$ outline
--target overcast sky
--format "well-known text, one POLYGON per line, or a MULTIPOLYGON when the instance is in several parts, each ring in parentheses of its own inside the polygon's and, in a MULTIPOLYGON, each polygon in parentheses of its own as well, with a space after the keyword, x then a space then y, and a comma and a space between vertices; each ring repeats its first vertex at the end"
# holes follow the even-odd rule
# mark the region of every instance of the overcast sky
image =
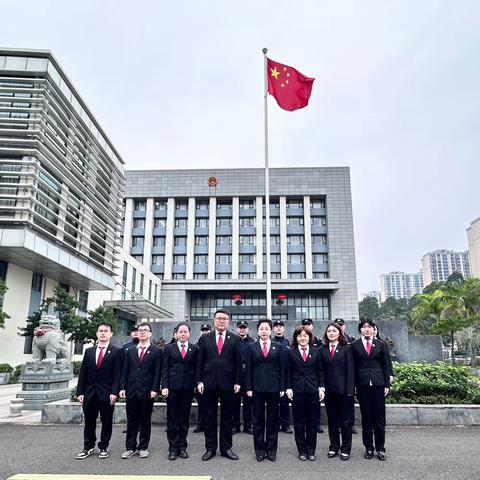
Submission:
POLYGON ((8 2, 0 0, 0 46, 46 48, 53 52, 125 160, 127 169, 263 167, 263 47, 269 47, 269 56, 316 78, 309 107, 292 113, 280 110, 271 98, 269 105, 271 167, 349 166, 351 170, 359 293, 379 287, 379 274, 394 270, 418 272, 422 254, 440 248, 467 250, 466 226, 480 215, 478 192, 480 173, 480 2, 473 0, 444 1, 422 0, 385 1, 305 0, 182 1, 66 0, 8 2))

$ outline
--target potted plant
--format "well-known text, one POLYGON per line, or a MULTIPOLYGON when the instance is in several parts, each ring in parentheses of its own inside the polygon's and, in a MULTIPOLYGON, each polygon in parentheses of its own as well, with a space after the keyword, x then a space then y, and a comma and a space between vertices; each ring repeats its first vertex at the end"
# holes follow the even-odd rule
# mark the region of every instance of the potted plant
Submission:
POLYGON ((11 372, 14 370, 12 366, 8 364, 4 363, 6 364, 0 364, 0 385, 5 384, 9 382, 11 372))

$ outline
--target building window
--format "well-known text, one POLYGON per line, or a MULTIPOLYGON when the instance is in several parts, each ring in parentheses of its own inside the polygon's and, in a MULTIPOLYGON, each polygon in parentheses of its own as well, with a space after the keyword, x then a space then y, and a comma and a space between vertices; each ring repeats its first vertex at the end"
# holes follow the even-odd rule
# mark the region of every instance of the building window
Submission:
POLYGON ((165 199, 155 199, 154 204, 154 208, 155 210, 166 209, 167 207, 167 200, 165 199))
POLYGON ((155 218, 154 221, 154 228, 160 228, 158 227, 165 228, 166 228, 166 219, 162 218, 155 218))
POLYGON ((173 265, 185 265, 186 263, 186 255, 173 255, 173 265))
POLYGON ((134 210, 137 211, 145 211, 146 209, 146 201, 144 200, 138 200, 134 202, 134 210))
POLYGON ((182 210, 184 211, 188 209, 188 202, 184 200, 179 200, 175 202, 175 209, 178 210, 182 210))
POLYGON ((269 204, 270 208, 277 209, 281 208, 280 207, 279 198, 270 198, 270 202, 269 204))
POLYGON ((223 280, 227 279, 231 279, 231 273, 216 273, 215 275, 215 279, 219 279, 223 280))
POLYGON ((187 244, 187 237, 185 236, 175 236, 174 239, 174 246, 186 246, 187 244))
POLYGON ((325 235, 312 235, 312 244, 316 244, 327 245, 327 236, 325 235))
POLYGON ((241 199, 239 203, 239 208, 242 210, 248 210, 253 209, 255 208, 255 204, 253 199, 241 199))
POLYGON ((239 273, 239 279, 254 279, 256 278, 256 274, 252 272, 248 273, 239 273))
POLYGON ((232 209, 232 205, 231 201, 225 200, 218 200, 217 203, 217 209, 220 210, 230 210, 232 209))
POLYGON ((232 243, 232 236, 217 236, 216 239, 216 245, 231 245, 232 243))
POLYGON ((326 217, 324 216, 312 216, 311 219, 311 225, 314 226, 326 226, 326 217))
POLYGON ((195 221, 195 227, 200 228, 208 228, 209 224, 209 219, 207 218, 196 218, 195 221))
POLYGON ((305 264, 305 255, 303 254, 288 254, 287 257, 287 263, 290 264, 305 264))
POLYGON ((197 265, 207 265, 208 263, 208 255, 194 255, 194 264, 197 265))
POLYGON ((187 228, 187 219, 183 218, 176 218, 175 221, 175 227, 178 228, 187 228))
POLYGON ((288 199, 286 203, 286 208, 303 208, 303 201, 300 199, 288 199))
POLYGON ((185 278, 185 273, 175 273, 173 274, 172 275, 172 279, 175 280, 184 280, 185 278))
POLYGON ((132 292, 136 293, 135 292, 136 290, 136 278, 137 270, 134 268, 133 267, 132 274, 132 292))
POLYGON ((140 277, 140 290, 139 292, 141 296, 143 296, 144 290, 144 274, 141 274, 140 277))
POLYGON ((312 198, 311 201, 311 208, 314 209, 321 208, 325 208, 326 206, 325 199, 312 198))
MULTIPOLYGON (((273 228, 281 226, 280 225, 280 218, 278 217, 270 217, 269 219, 269 223, 270 227, 274 227, 273 228)), ((263 227, 267 226, 266 225, 266 219, 267 218, 263 217, 262 222, 263 227)))
POLYGON ((218 254, 220 255, 216 255, 216 264, 225 265, 230 265, 232 262, 232 255, 226 255, 218 254))
POLYGON ((255 246, 256 242, 255 241, 255 235, 240 235, 239 238, 239 244, 242 246, 255 246))
POLYGON ((82 312, 87 312, 88 310, 88 298, 89 292, 87 291, 80 290, 79 292, 79 296, 78 301, 79 305, 78 309, 82 312))
POLYGON ((208 210, 209 208, 209 201, 207 200, 198 200, 197 198, 196 205, 196 209, 199 210, 208 210))
POLYGON ((287 245, 303 245, 304 243, 304 236, 302 235, 288 235, 287 238, 287 245))
MULTIPOLYGON (((37 292, 41 292, 41 291, 43 276, 39 274, 35 273, 33 273, 31 286, 31 290, 33 290, 37 292)), ((2 279, 5 280, 5 278, 2 279)), ((4 263, 6 262, 1 262, 4 263)))
POLYGON ((205 273, 194 273, 194 279, 207 279, 207 274, 205 273))
MULTIPOLYGON (((270 246, 279 246, 280 244, 280 236, 278 235, 270 235, 270 246)), ((263 236, 263 247, 266 247, 266 236, 263 236)))
POLYGON ((216 226, 219 227, 231 227, 232 223, 232 219, 230 218, 225 218, 221 217, 216 219, 216 226))
POLYGON ((152 280, 149 280, 149 285, 148 300, 151 301, 152 295, 152 280))
POLYGON ((145 228, 145 219, 139 219, 135 218, 134 220, 133 218, 133 228, 145 228))
POLYGON ((158 286, 159 285, 155 284, 154 289, 154 303, 157 304, 158 290, 158 286))
POLYGON ((164 265, 164 261, 165 257, 164 255, 152 255, 152 265, 164 265))
POLYGON ((326 253, 316 253, 312 255, 312 263, 317 265, 320 264, 327 264, 328 262, 328 254, 326 253))
POLYGON ((208 245, 208 236, 196 236, 195 239, 195 245, 208 245))
POLYGON ((135 236, 133 237, 132 238, 132 247, 143 247, 144 245, 144 237, 142 236, 135 236))
POLYGON ((240 218, 239 221, 239 226, 242 227, 255 227, 255 217, 249 217, 247 218, 240 218))
POLYGON ((138 262, 143 264, 143 255, 132 255, 132 259, 133 258, 138 262))
POLYGON ((155 247, 161 246, 165 246, 165 236, 154 236, 153 239, 153 246, 157 246, 155 247))
POLYGON ((326 272, 314 272, 313 274, 313 278, 316 279, 327 279, 328 277, 328 273, 326 272))
POLYGON ((306 278, 306 274, 303 272, 289 272, 288 274, 288 278, 291 279, 304 279, 306 278))
POLYGON ((289 226, 303 226, 304 224, 304 218, 302 217, 287 217, 286 221, 286 225, 289 226))
POLYGON ((128 269, 128 265, 127 262, 124 262, 123 266, 122 279, 122 286, 126 286, 127 280, 128 269))
POLYGON ((239 257, 239 263, 242 264, 255 264, 256 259, 256 255, 254 254, 240 254, 239 257))

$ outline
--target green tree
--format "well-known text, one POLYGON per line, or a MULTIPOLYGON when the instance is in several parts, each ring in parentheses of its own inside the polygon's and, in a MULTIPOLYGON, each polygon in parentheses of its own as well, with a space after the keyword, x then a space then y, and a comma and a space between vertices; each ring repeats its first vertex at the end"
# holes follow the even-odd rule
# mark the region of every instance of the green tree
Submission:
POLYGON ((5 323, 6 319, 10 318, 10 317, 7 313, 3 311, 3 306, 4 296, 8 288, 5 281, 1 280, 0 281, 0 328, 5 328, 5 323))
POLYGON ((411 312, 410 326, 414 334, 425 334, 429 332, 433 324, 441 315, 443 307, 442 300, 443 296, 443 292, 437 289, 431 293, 425 293, 416 295, 416 304, 411 312))
POLYGON ((380 319, 380 307, 377 298, 368 296, 363 299, 363 300, 359 302, 359 314, 360 318, 365 317, 374 320, 380 319))
POLYGON ((85 343, 93 343, 97 340, 96 331, 99 324, 105 322, 111 324, 114 335, 118 329, 118 318, 112 308, 100 306, 96 309, 88 312, 88 317, 82 318, 82 322, 77 325, 77 329, 72 333, 72 339, 76 342, 85 343))
POLYGON ((41 314, 48 311, 51 303, 54 301, 53 296, 42 301, 41 306, 40 304, 39 310, 33 313, 27 317, 25 327, 18 327, 18 335, 26 337, 33 336, 35 328, 39 326, 41 314))

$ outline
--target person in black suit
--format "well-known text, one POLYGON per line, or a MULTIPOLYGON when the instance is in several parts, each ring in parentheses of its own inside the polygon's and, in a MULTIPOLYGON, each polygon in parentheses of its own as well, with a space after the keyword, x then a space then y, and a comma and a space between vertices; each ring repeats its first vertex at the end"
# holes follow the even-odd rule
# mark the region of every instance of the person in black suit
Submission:
POLYGON ((252 417, 252 399, 246 395, 246 362, 247 354, 250 344, 254 342, 253 338, 249 336, 248 324, 245 320, 237 321, 237 334, 240 339, 242 362, 242 367, 240 379, 241 389, 239 393, 234 395, 233 426, 232 433, 235 434, 240 432, 240 412, 242 409, 243 423, 243 431, 249 434, 253 434, 252 417), (241 409, 241 404, 243 405, 241 409))
POLYGON ((321 348, 321 358, 325 381, 325 406, 327 413, 330 444, 327 458, 335 457, 340 449, 341 460, 349 460, 352 441, 352 406, 354 402, 354 366, 351 348, 343 334, 342 327, 335 322, 328 325, 323 336, 323 344, 321 348), (342 441, 340 445, 339 428, 341 432, 342 441))
POLYGON ((154 401, 160 390, 162 355, 161 351, 157 346, 150 343, 152 333, 150 324, 145 322, 138 325, 139 342, 136 348, 131 348, 126 352, 120 386, 120 397, 127 399, 126 405, 127 423, 126 450, 122 455, 122 459, 127 459, 137 454, 142 458, 147 458, 149 454, 148 448, 151 432, 151 419, 154 401))
POLYGON ((198 347, 189 343, 190 331, 190 325, 183 322, 176 326, 176 343, 167 345, 163 353, 162 376, 162 394, 167 400, 167 437, 169 444, 168 460, 176 460, 177 457, 188 458, 187 447, 187 437, 189 425, 189 420, 194 390, 196 383, 196 362, 198 347))
POLYGON ((241 352, 240 341, 237 336, 228 331, 230 316, 228 310, 218 309, 214 314, 214 330, 205 336, 199 344, 199 350, 197 362, 197 389, 199 393, 205 395, 205 402, 207 414, 205 426, 205 435, 206 451, 201 459, 206 462, 216 455, 217 445, 217 409, 219 400, 221 405, 220 434, 220 451, 221 455, 232 460, 238 460, 238 456, 232 451, 232 427, 234 394, 240 392, 241 352))
POLYGON ((324 378, 319 349, 311 345, 313 335, 305 326, 301 325, 296 328, 293 337, 293 345, 289 351, 287 367, 287 396, 292 402, 292 409, 294 425, 295 440, 300 460, 315 461, 316 437, 316 406, 324 397, 324 378))
POLYGON ((99 446, 100 451, 99 458, 104 459, 108 457, 108 446, 111 439, 114 407, 118 396, 122 360, 121 349, 109 344, 113 334, 112 325, 102 322, 97 327, 96 334, 98 341, 95 347, 88 348, 85 352, 80 369, 76 392, 77 398, 82 405, 84 416, 84 449, 75 457, 82 460, 95 453, 96 431, 96 423, 99 412, 102 424, 99 446))
POLYGON ((285 357, 282 346, 272 342, 270 337, 272 332, 272 323, 270 319, 259 319, 257 326, 258 340, 250 344, 247 354, 246 385, 247 395, 253 399, 253 432, 254 448, 257 461, 262 462, 266 456, 272 462, 276 462, 278 440, 279 404, 280 397, 284 396, 285 386, 285 357), (265 423, 265 408, 267 412, 267 417, 265 423))
MULTIPOLYGON (((205 419, 206 415, 205 406, 205 397, 198 393, 197 389, 195 389, 195 395, 197 402, 197 425, 193 431, 193 433, 199 433, 204 431, 205 419)), ((205 335, 211 332, 211 326, 205 323, 201 325, 200 329, 201 331, 201 335, 196 345, 198 348, 200 343, 200 342, 205 335)))
POLYGON ((385 444, 385 425, 386 421, 385 406, 385 396, 389 393, 390 383, 386 344, 374 339, 374 324, 371 320, 364 318, 360 321, 358 329, 362 337, 351 345, 355 367, 355 380, 356 392, 362 416, 362 440, 366 450, 364 455, 365 459, 372 459, 374 451, 374 440, 379 460, 386 461, 385 444))

